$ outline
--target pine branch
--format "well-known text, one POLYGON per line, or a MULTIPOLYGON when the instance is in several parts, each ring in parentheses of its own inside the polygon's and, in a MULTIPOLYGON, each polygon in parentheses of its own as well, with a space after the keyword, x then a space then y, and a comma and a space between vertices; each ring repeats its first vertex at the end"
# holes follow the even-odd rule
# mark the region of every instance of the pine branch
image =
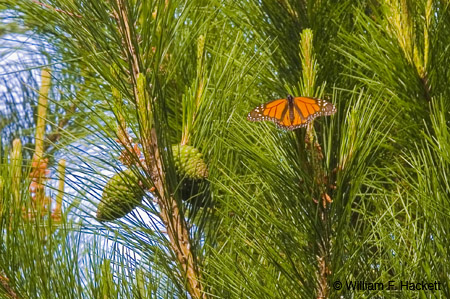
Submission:
POLYGON ((187 224, 183 217, 177 202, 173 197, 165 197, 164 175, 161 158, 157 142, 157 138, 154 128, 152 131, 152 147, 154 154, 153 165, 157 166, 153 169, 153 173, 156 174, 154 182, 159 197, 158 200, 158 204, 160 208, 160 216, 166 226, 167 232, 172 245, 172 249, 176 255, 177 259, 180 264, 187 279, 187 288, 189 293, 195 298, 206 298, 206 295, 203 291, 202 286, 200 283, 200 274, 197 269, 198 269, 191 250, 191 242, 189 236, 189 232, 187 224))
POLYGON ((36 0, 31 0, 35 3, 39 5, 55 11, 61 13, 71 16, 77 17, 78 18, 82 18, 82 16, 77 14, 72 13, 70 12, 55 8, 47 4, 40 2, 36 0))
POLYGON ((9 282, 9 279, 4 275, 0 274, 0 283, 2 287, 6 292, 7 298, 10 299, 18 299, 20 298, 11 286, 9 282))
MULTIPOLYGON (((327 190, 330 184, 328 182, 328 176, 324 168, 323 163, 324 156, 322 148, 316 139, 316 133, 312 122, 308 125, 305 140, 306 149, 310 157, 308 168, 312 170, 311 174, 314 182, 318 190, 318 199, 314 201, 319 205, 321 227, 322 229, 318 237, 317 244, 318 251, 317 253, 318 269, 317 276, 318 284, 316 293, 318 298, 328 298, 330 289, 328 284, 331 244, 328 220, 329 222, 329 206, 332 202, 327 190)), ((299 45, 301 54, 302 69, 301 92, 307 96, 314 96, 316 87, 315 84, 318 73, 318 64, 315 58, 313 46, 313 33, 309 28, 302 31, 299 45)))
POLYGON ((57 142, 61 137, 61 132, 68 123, 75 112, 77 107, 78 106, 74 103, 73 102, 70 106, 68 111, 66 111, 66 115, 58 122, 58 125, 55 132, 47 136, 46 141, 46 146, 44 147, 44 151, 46 151, 51 145, 53 143, 57 142))
POLYGON ((189 236, 189 230, 180 208, 177 202, 173 196, 167 195, 165 173, 162 166, 163 164, 162 157, 159 152, 158 137, 154 128, 150 129, 150 125, 151 121, 148 113, 151 111, 150 104, 146 91, 147 86, 145 81, 145 77, 141 71, 139 59, 139 52, 133 40, 133 34, 128 17, 127 7, 123 0, 117 0, 118 11, 116 11, 116 17, 119 29, 122 33, 124 46, 126 50, 126 56, 130 65, 133 83, 134 99, 135 99, 140 123, 142 125, 141 136, 141 143, 143 147, 145 158, 150 171, 158 198, 157 202, 160 208, 160 216, 164 223, 170 240, 172 249, 176 256, 178 263, 182 266, 183 274, 187 280, 187 290, 193 298, 207 298, 200 283, 200 277, 194 256, 191 251, 191 242, 189 236))

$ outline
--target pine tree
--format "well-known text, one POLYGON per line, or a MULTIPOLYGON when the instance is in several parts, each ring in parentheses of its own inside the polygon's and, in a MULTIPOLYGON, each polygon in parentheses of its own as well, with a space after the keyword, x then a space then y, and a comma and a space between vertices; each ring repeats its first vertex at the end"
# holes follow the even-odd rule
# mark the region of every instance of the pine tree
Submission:
POLYGON ((450 21, 447 1, 418 0, 323 1, 266 0, 259 1, 101 0, 53 0, 41 1, 7 0, 0 8, 8 24, 1 27, 5 46, 0 54, 6 58, 18 45, 7 42, 27 37, 23 48, 29 49, 25 60, 2 65, 3 88, 0 97, 1 164, 0 169, 0 293, 7 298, 231 298, 449 297, 449 276, 450 186, 447 179, 450 172, 449 88, 447 70, 450 21), (270 122, 255 123, 246 121, 246 113, 258 105, 289 94, 326 99, 338 108, 334 115, 315 119, 307 127, 291 131, 280 130, 270 122), (399 287, 406 282, 432 284, 440 290, 406 290, 399 287), (367 289, 352 289, 358 281, 367 289), (390 280, 397 289, 388 289, 390 280))

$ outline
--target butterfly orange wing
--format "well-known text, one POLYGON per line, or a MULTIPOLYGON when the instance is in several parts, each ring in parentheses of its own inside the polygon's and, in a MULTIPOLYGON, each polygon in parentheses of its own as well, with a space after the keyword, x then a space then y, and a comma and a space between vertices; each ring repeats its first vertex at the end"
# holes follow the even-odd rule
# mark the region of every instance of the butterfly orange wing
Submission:
POLYGON ((320 99, 313 98, 307 97, 295 97, 293 101, 293 109, 294 117, 290 129, 291 130, 301 127, 307 126, 311 121, 317 117, 322 116, 331 115, 335 113, 336 109, 334 105, 324 100, 320 99))
POLYGON ((285 99, 278 99, 260 105, 248 113, 247 120, 252 121, 263 121, 267 120, 272 121, 276 123, 281 122, 285 115, 288 111, 288 101, 285 99))
POLYGON ((286 130, 293 130, 298 128, 307 126, 312 120, 319 116, 327 115, 331 115, 335 113, 336 109, 334 105, 324 100, 306 97, 298 97, 292 98, 292 104, 290 107, 288 99, 278 99, 261 105, 252 110, 248 115, 247 119, 251 121, 260 121, 267 120, 275 122, 279 128, 286 130))

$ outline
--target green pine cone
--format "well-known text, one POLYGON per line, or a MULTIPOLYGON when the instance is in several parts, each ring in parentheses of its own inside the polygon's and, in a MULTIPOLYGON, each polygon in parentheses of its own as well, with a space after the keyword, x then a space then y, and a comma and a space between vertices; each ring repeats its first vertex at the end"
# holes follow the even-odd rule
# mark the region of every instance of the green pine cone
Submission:
POLYGON ((133 210, 141 202, 145 192, 139 184, 139 180, 131 170, 125 170, 113 176, 107 183, 103 191, 102 198, 97 208, 97 220, 102 221, 111 221, 124 216, 133 210))
POLYGON ((197 148, 187 145, 181 145, 177 144, 172 146, 172 150, 175 164, 178 175, 182 176, 182 177, 186 176, 192 179, 203 179, 208 177, 208 169, 206 164, 202 158, 202 155, 197 148))

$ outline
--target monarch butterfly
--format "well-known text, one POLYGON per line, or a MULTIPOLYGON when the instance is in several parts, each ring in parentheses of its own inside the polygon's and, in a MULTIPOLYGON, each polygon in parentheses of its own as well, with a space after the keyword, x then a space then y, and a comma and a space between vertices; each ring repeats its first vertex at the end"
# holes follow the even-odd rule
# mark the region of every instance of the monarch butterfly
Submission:
POLYGON ((332 104, 324 100, 307 97, 293 97, 292 95, 288 95, 286 99, 277 99, 260 105, 248 113, 247 120, 252 121, 263 121, 268 120, 276 123, 277 127, 286 130, 293 130, 298 128, 307 126, 312 120, 319 116, 328 115, 333 115, 336 111, 336 107, 332 104))

